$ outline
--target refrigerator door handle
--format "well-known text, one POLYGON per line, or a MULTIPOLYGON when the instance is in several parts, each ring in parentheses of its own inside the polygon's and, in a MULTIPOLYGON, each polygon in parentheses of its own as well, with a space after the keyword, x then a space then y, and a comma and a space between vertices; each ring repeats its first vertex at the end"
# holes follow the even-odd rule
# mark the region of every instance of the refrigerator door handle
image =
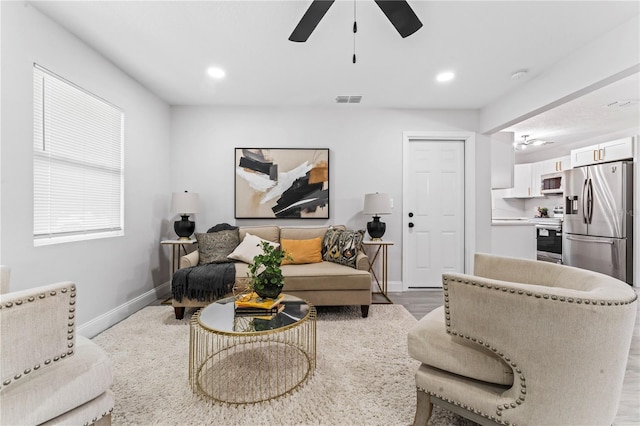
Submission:
POLYGON ((586 196, 587 191, 587 187, 588 179, 585 179, 582 190, 582 195, 581 193, 582 199, 582 213, 583 223, 587 224, 587 214, 586 216, 587 208, 587 194, 586 196))
POLYGON ((605 239, 607 240, 599 239, 595 239, 581 238, 576 236, 570 235, 566 235, 566 238, 569 240, 584 242, 595 243, 605 244, 612 245, 615 243, 612 239, 605 239))
POLYGON ((592 180, 593 179, 589 178, 588 183, 588 197, 587 201, 588 205, 588 224, 592 224, 593 208, 593 185, 592 180))

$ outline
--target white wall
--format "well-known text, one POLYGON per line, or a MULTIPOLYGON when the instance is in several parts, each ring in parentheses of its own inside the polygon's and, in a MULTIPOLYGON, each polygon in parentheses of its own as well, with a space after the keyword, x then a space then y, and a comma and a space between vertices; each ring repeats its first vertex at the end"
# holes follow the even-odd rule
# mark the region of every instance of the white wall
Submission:
POLYGON ((1 31, 2 70, 1 191, 1 262, 12 267, 11 290, 19 290, 63 280, 73 280, 78 286, 77 320, 87 335, 93 334, 156 298, 155 288, 168 281, 169 276, 167 255, 158 243, 165 227, 170 193, 169 155, 170 111, 168 106, 93 50, 24 2, 2 2, 1 31), (125 237, 33 247, 32 145, 33 135, 32 78, 34 61, 39 64, 122 108, 125 113, 125 237))
MULTIPOLYGON (((274 223, 284 226, 317 226, 331 224, 344 224, 353 229, 365 229, 370 217, 361 214, 364 194, 370 192, 388 192, 394 200, 394 213, 381 219, 388 224, 385 239, 397 242, 389 251, 389 280, 397 284, 401 282, 402 131, 476 131, 477 114, 473 111, 445 111, 373 109, 360 105, 337 105, 329 108, 207 107, 172 107, 171 139, 172 143, 172 191, 188 190, 199 193, 204 211, 196 216, 196 232, 204 232, 209 227, 221 222, 243 225, 274 223), (330 220, 235 220, 233 199, 234 189, 234 151, 236 147, 300 147, 330 148, 330 220)), ((489 161, 488 138, 480 137, 477 143, 484 149, 477 149, 482 167, 477 167, 479 191, 489 194, 489 161)), ((484 240, 489 233, 490 209, 487 195, 476 202, 482 207, 477 218, 476 234, 480 234, 484 240)), ((169 230, 165 237, 173 237, 173 231, 169 230)))

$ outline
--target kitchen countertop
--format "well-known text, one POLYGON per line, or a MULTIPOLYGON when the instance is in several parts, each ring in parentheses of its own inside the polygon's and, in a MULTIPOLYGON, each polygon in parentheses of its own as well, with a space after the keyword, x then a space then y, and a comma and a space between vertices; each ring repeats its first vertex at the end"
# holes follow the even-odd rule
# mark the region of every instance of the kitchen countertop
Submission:
POLYGON ((503 218, 492 218, 492 226, 531 226, 535 225, 530 221, 530 218, 520 217, 507 217, 503 218))

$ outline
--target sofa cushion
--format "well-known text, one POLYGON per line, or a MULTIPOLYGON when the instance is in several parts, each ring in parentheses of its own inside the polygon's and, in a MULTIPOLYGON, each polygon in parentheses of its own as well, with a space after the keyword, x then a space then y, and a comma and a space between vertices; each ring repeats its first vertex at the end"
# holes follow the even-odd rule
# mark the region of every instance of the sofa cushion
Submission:
POLYGON ((490 383, 509 386, 513 384, 513 371, 503 360, 489 350, 478 344, 451 336, 446 331, 444 308, 442 305, 428 314, 409 330, 408 337, 408 352, 411 357, 429 366, 466 377, 490 383))
POLYGON ((276 248, 280 246, 280 244, 263 239, 246 231, 243 241, 236 247, 232 253, 227 256, 229 259, 236 260, 250 264, 253 264, 253 258, 257 255, 262 254, 263 250, 262 251, 261 243, 265 241, 276 248))
MULTIPOLYGON (((295 291, 316 290, 320 291, 325 290, 371 290, 371 275, 366 271, 354 269, 343 265, 322 261, 324 262, 301 265, 283 265, 282 270, 285 280, 283 292, 295 291)), ((335 304, 340 304, 338 299, 335 304)))
POLYGON ((300 240, 281 239, 281 248, 285 251, 286 255, 282 262, 282 265, 293 264, 302 264, 317 263, 322 261, 321 248, 322 240, 321 236, 316 238, 300 240))
POLYGON ((240 240, 243 240, 247 232, 266 240, 273 242, 279 243, 280 239, 280 228, 277 226, 250 226, 248 227, 240 227, 239 232, 239 236, 240 240))
POLYGON ((226 230, 210 233, 196 233, 195 235, 198 242, 199 260, 199 264, 222 263, 231 261, 228 257, 240 243, 239 233, 236 228, 235 230, 226 230))
POLYGON ((322 252, 323 260, 340 264, 356 268, 356 258, 357 254, 360 249, 364 234, 364 230, 354 231, 345 230, 338 228, 330 227, 325 234, 322 246, 322 252))
POLYGON ((2 396, 0 400, 0 424, 6 425, 23 424, 39 424, 69 411, 99 396, 108 390, 112 383, 113 375, 112 364, 106 353, 98 346, 89 340, 81 336, 76 336, 76 351, 74 355, 34 371, 2 389, 2 396))

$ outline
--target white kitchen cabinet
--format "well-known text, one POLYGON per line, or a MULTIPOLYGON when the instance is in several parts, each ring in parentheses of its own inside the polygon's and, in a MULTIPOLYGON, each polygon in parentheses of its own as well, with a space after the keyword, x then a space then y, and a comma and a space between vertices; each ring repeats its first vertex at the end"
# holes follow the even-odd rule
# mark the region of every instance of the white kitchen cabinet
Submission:
POLYGON ((500 224, 494 222, 491 227, 492 233, 492 254, 500 256, 504 256, 535 260, 537 255, 536 246, 536 238, 535 225, 528 223, 523 223, 515 225, 500 224))
POLYGON ((571 163, 572 167, 576 167, 593 164, 613 161, 631 158, 633 157, 633 149, 632 138, 630 137, 577 149, 571 151, 571 163))
POLYGON ((503 198, 529 198, 533 197, 532 184, 532 163, 528 163, 526 164, 518 164, 514 166, 514 187, 506 190, 506 196, 503 198))
POLYGON ((571 156, 570 155, 566 156, 560 157, 542 161, 534 164, 539 164, 538 170, 539 170, 541 175, 555 173, 571 169, 571 156))
POLYGON ((538 166, 536 167, 540 174, 541 175, 543 175, 557 172, 558 170, 558 160, 556 159, 549 159, 551 160, 546 160, 535 163, 538 166))
POLYGON ((554 159, 554 162, 556 166, 556 171, 561 172, 559 171, 564 171, 569 170, 572 168, 571 163, 571 155, 566 155, 568 156, 565 156, 554 159))
POLYGON ((552 173, 548 171, 549 164, 549 160, 543 161, 532 163, 531 180, 531 192, 534 197, 540 196, 544 195, 541 192, 541 176, 545 174, 552 173))

